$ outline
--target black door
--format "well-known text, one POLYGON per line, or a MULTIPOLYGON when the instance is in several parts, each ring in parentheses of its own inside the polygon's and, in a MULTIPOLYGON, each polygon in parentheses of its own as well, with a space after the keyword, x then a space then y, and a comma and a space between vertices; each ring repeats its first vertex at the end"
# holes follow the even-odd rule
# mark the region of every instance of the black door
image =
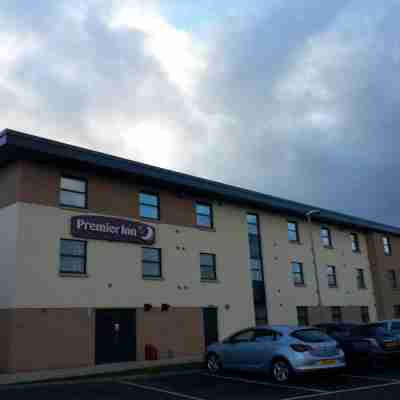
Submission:
POLYGON ((96 329, 95 350, 96 364, 133 361, 136 360, 136 317, 134 309, 98 309, 96 312, 96 329))
POLYGON ((204 333, 206 347, 215 342, 218 341, 218 309, 213 307, 203 308, 204 333))

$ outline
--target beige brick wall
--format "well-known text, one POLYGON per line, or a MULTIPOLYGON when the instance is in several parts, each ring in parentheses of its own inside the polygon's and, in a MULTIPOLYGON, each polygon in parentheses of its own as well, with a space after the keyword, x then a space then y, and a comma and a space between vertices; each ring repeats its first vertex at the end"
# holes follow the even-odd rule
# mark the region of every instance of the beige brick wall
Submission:
POLYGON ((154 345, 159 351, 161 359, 162 358, 197 355, 204 353, 205 347, 203 329, 203 322, 202 309, 198 308, 171 308, 167 311, 163 312, 158 308, 154 308, 150 311, 145 311, 139 308, 136 313, 137 339, 137 358, 139 362, 145 359, 144 349, 146 344, 154 345))
POLYGON ((80 367, 94 365, 94 316, 86 309, 16 309, 14 313, 13 335, 10 349, 11 353, 9 366, 11 371, 30 371, 42 369, 50 369, 80 367))
MULTIPOLYGON (((314 325, 316 324, 323 323, 332 322, 332 318, 331 307, 324 306, 322 307, 308 307, 309 319, 310 325, 314 325)), ((361 323, 361 308, 358 306, 345 306, 341 307, 342 317, 343 322, 361 323)), ((369 310, 370 315, 371 317, 371 310, 369 310)))

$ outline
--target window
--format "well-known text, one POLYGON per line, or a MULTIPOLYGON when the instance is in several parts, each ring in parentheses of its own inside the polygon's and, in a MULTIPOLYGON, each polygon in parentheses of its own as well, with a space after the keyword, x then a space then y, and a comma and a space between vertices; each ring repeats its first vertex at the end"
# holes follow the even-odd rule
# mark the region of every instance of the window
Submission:
POLYGON ((297 313, 298 325, 301 326, 307 326, 309 325, 309 321, 308 308, 304 306, 298 306, 297 309, 297 313))
POLYGON ((265 300, 263 300, 263 304, 259 303, 258 305, 255 301, 255 316, 256 326, 268 324, 267 311, 265 303, 265 300))
POLYGON ((160 219, 159 198, 158 194, 150 193, 140 192, 139 197, 139 205, 140 217, 145 218, 151 219, 158 220, 160 219))
POLYGON ((250 255, 250 262, 249 260, 250 269, 253 281, 263 281, 263 263, 262 258, 260 238, 259 229, 259 222, 257 214, 247 214, 248 235, 250 255))
POLYGON ((366 284, 365 280, 364 271, 363 269, 357 269, 357 285, 358 289, 366 289, 366 284))
POLYGON ((292 271, 293 281, 295 285, 304 285, 305 281, 304 282, 303 264, 299 262, 293 262, 291 263, 292 267, 292 271))
POLYGON ((142 269, 143 267, 142 273, 144 278, 162 278, 161 257, 161 249, 144 247, 142 249, 142 269))
POLYGON ((336 267, 328 264, 327 269, 328 287, 331 288, 336 288, 338 287, 337 282, 336 267))
POLYGON ((369 309, 368 306, 363 306, 360 308, 361 316, 361 321, 364 323, 369 323, 370 321, 369 313, 369 309))
POLYGON ((330 229, 322 226, 320 234, 321 238, 321 242, 324 247, 332 247, 332 243, 330 229))
POLYGON ((394 289, 398 288, 397 275, 395 270, 390 270, 386 273, 388 273, 388 278, 390 286, 390 288, 394 289))
POLYGON ((327 342, 332 340, 329 336, 319 329, 311 328, 307 329, 304 329, 296 331, 290 335, 297 339, 307 343, 318 343, 327 342))
POLYGON ((342 314, 341 307, 334 306, 336 307, 331 307, 331 316, 332 322, 337 322, 335 323, 342 322, 342 314))
POLYGON ((390 240, 388 236, 383 236, 382 239, 384 251, 384 254, 389 256, 392 253, 390 240))
POLYGON ((296 222, 289 221, 288 224, 288 240, 291 242, 299 242, 300 240, 299 241, 298 223, 296 222))
POLYGON ((358 253, 360 252, 360 247, 359 243, 358 234, 354 233, 351 233, 350 236, 351 236, 352 250, 353 252, 358 253))
POLYGON ((282 335, 280 333, 271 330, 263 329, 255 329, 253 339, 258 342, 269 342, 277 340, 278 337, 282 335))
POLYGON ((83 179, 79 179, 68 177, 61 177, 60 186, 60 196, 59 200, 60 206, 78 208, 87 208, 87 181, 83 179))
POLYGON ((400 319, 400 305, 394 305, 393 308, 393 317, 396 319, 400 319))
POLYGON ((247 214, 247 218, 248 230, 249 235, 254 235, 259 236, 259 230, 258 215, 254 214, 247 214))
POLYGON ((397 336, 400 334, 400 322, 396 321, 392 321, 391 326, 391 332, 397 336))
POLYGON ((201 280, 209 281, 213 281, 217 280, 216 269, 216 257, 214 254, 202 253, 200 255, 200 264, 201 280))
POLYGON ((196 203, 196 222, 197 226, 211 228, 213 228, 213 218, 212 207, 210 204, 202 203, 196 203))
POLYGON ((86 241, 61 239, 60 244, 60 273, 71 274, 86 274, 86 261, 87 245, 86 241))
POLYGON ((254 334, 254 329, 250 329, 238 333, 232 336, 230 339, 231 342, 249 342, 253 340, 254 334))

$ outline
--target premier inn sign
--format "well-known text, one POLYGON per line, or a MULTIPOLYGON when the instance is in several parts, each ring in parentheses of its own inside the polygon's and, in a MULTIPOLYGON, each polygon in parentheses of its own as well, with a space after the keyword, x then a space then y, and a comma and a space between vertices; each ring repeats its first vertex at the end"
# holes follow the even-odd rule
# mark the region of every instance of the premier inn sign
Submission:
POLYGON ((135 243, 149 245, 154 244, 155 240, 155 228, 147 224, 139 222, 116 218, 88 215, 76 216, 71 218, 71 235, 75 237, 88 239, 112 241, 130 243, 135 243))

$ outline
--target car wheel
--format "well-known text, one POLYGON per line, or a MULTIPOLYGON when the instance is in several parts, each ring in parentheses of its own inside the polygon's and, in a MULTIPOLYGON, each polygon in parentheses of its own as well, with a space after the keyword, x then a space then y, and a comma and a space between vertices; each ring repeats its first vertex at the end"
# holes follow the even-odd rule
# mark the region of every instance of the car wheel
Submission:
POLYGON ((217 354, 213 353, 212 353, 207 356, 207 368, 210 373, 215 374, 221 372, 222 368, 221 362, 220 359, 217 354))
POLYGON ((285 383, 289 381, 292 375, 292 371, 291 367, 288 362, 283 359, 277 359, 272 363, 271 370, 271 376, 274 381, 278 383, 285 383))
POLYGON ((384 360, 379 358, 376 358, 372 360, 371 364, 372 364, 371 366, 373 370, 379 372, 384 370, 386 365, 384 360))

